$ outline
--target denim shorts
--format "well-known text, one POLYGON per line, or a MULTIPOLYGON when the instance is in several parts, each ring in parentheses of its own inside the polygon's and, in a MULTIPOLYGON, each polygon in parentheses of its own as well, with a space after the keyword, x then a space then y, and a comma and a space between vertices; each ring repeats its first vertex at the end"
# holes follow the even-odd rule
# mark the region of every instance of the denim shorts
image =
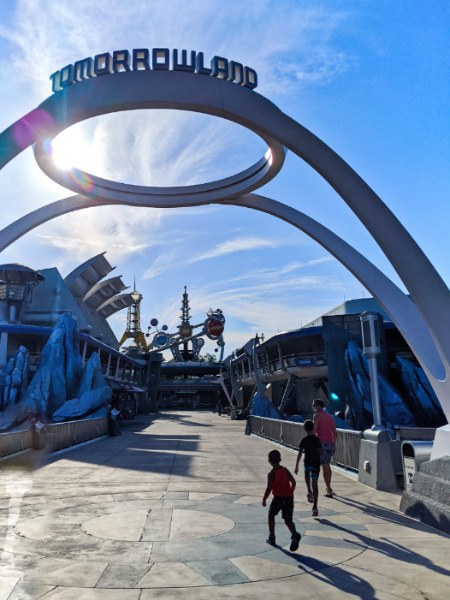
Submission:
POLYGON ((304 471, 310 473, 312 479, 317 481, 319 477, 320 471, 320 467, 316 468, 318 467, 308 466, 304 465, 304 471))
POLYGON ((269 510, 269 514, 276 515, 281 511, 282 513, 282 518, 286 521, 292 521, 293 516, 294 502, 294 497, 285 497, 275 496, 272 500, 269 510))
POLYGON ((333 455, 334 455, 335 451, 335 444, 331 443, 322 443, 321 452, 321 464, 329 464, 333 455))

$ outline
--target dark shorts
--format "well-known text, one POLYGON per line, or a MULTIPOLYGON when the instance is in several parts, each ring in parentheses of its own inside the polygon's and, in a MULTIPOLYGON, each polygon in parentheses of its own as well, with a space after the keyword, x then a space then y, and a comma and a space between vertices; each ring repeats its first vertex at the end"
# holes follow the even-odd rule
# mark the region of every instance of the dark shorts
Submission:
POLYGON ((321 464, 329 464, 333 455, 334 455, 335 451, 335 444, 331 443, 322 443, 321 452, 321 464))
POLYGON ((282 518, 286 521, 292 521, 293 516, 294 502, 294 497, 274 497, 271 502, 269 510, 269 514, 276 515, 281 511, 282 513, 282 518))
POLYGON ((318 467, 308 466, 304 465, 304 470, 309 473, 312 479, 317 481, 319 477, 320 471, 320 467, 316 468, 318 467))

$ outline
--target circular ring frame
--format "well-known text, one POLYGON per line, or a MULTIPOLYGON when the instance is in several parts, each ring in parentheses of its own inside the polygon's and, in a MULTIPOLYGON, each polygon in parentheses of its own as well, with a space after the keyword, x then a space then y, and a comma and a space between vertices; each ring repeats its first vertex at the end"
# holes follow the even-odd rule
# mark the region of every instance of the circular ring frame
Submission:
POLYGON ((143 206, 147 204, 153 207, 163 207, 178 206, 183 203, 205 204, 220 200, 224 200, 249 193, 261 187, 273 179, 282 168, 285 158, 285 149, 281 144, 268 136, 254 131, 268 145, 268 149, 263 157, 248 169, 226 178, 199 185, 172 187, 153 187, 132 185, 104 179, 90 174, 77 168, 61 169, 53 162, 51 144, 54 137, 39 141, 35 144, 34 153, 37 164, 45 174, 57 183, 73 191, 95 199, 103 199, 123 204, 143 206))

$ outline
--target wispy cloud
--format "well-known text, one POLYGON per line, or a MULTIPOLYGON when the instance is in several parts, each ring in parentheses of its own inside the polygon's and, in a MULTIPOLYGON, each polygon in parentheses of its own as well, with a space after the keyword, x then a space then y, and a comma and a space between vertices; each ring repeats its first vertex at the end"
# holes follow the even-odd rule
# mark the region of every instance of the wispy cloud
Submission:
POLYGON ((150 247, 164 243, 164 238, 159 229, 161 211, 157 209, 142 209, 138 210, 128 207, 100 207, 88 209, 91 213, 91 218, 87 219, 84 211, 67 215, 47 225, 44 233, 38 232, 35 236, 61 251, 72 261, 82 261, 100 252, 108 250, 108 258, 114 261, 122 261, 133 254, 140 253, 150 247))
POLYGON ((254 250, 264 248, 276 248, 284 244, 281 240, 261 238, 254 236, 242 236, 224 242, 219 244, 214 248, 190 259, 188 262, 192 263, 236 252, 254 250))

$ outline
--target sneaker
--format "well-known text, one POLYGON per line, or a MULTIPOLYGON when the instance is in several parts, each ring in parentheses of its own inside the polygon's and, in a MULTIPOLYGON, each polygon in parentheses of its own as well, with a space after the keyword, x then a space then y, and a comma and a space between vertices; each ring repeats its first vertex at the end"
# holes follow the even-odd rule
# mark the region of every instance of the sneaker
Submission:
POLYGON ((292 535, 291 540, 290 551, 293 552, 297 550, 299 546, 299 543, 301 539, 301 534, 298 532, 296 532, 292 535))
POLYGON ((307 499, 309 503, 313 503, 313 494, 310 492, 308 492, 307 495, 307 499))
POLYGON ((318 509, 313 509, 312 511, 312 515, 313 517, 317 517, 319 514, 318 509))
POLYGON ((266 542, 271 545, 274 546, 276 545, 276 540, 275 535, 272 535, 270 534, 267 539, 266 542))

